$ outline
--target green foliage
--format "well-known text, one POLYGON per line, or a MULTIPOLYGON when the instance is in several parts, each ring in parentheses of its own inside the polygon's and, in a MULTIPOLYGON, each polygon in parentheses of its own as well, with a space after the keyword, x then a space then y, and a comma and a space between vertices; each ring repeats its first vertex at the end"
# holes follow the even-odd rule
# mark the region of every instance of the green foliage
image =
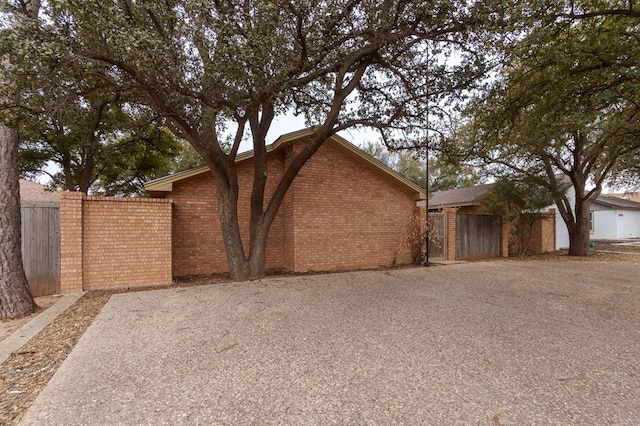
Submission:
MULTIPOLYGON (((94 195, 123 196, 144 195, 144 182, 170 173, 199 165, 201 160, 185 142, 177 139, 165 128, 150 125, 139 127, 128 127, 121 121, 121 129, 112 129, 107 133, 103 127, 99 130, 101 138, 87 138, 85 131, 76 132, 72 127, 57 123, 53 123, 31 139, 23 139, 20 145, 20 162, 21 174, 32 178, 45 173, 51 177, 50 186, 64 190, 88 192, 94 195)), ((75 128, 83 130, 82 123, 77 123, 75 128)))
MULTIPOLYGON (((383 144, 368 142, 362 149, 369 154, 389 167, 425 189, 426 172, 424 156, 418 155, 413 150, 403 150, 390 152, 383 144)), ((441 156, 434 157, 432 153, 429 159, 429 191, 431 192, 458 188, 476 185, 479 183, 479 178, 475 173, 473 168, 458 164, 454 164, 447 161, 441 156)))
POLYGON ((451 163, 443 156, 439 156, 434 160, 430 160, 429 166, 430 184, 430 192, 440 191, 473 186, 477 185, 481 183, 481 178, 478 172, 472 167, 459 163, 451 163))
MULTIPOLYGON (((14 28, 5 42, 17 66, 10 70, 24 95, 19 108, 51 116, 50 99, 66 95, 55 83, 58 74, 63 82, 89 78, 91 84, 82 84, 84 97, 94 89, 117 94, 136 109, 146 108, 162 119, 175 135, 189 142, 214 174, 219 204, 225 206, 220 215, 231 273, 236 277, 261 276, 264 262, 246 257, 263 256, 268 231, 287 190, 299 170, 331 134, 353 127, 367 126, 378 130, 388 147, 422 146, 428 117, 438 115, 437 109, 427 114, 429 108, 473 85, 475 78, 484 71, 484 63, 472 48, 480 32, 498 25, 506 2, 495 0, 453 2, 449 0, 432 1, 310 0, 254 0, 207 2, 200 0, 176 0, 157 2, 54 0, 47 2, 42 18, 29 32, 14 28), (291 159, 271 197, 264 197, 268 172, 265 139, 275 116, 288 110, 303 115, 308 124, 315 126, 315 133, 291 159), (250 249, 245 251, 237 222, 238 187, 235 160, 241 142, 248 139, 253 143, 254 181, 251 198, 250 249), (48 74, 37 84, 30 84, 34 75, 48 74), (456 51, 455 61, 444 61, 456 51)), ((20 15, 19 6, 8 12, 20 15)))
POLYGON ((120 196, 143 195, 145 182, 185 168, 195 167, 201 163, 200 156, 194 156, 192 148, 176 138, 167 129, 154 126, 148 126, 105 146, 101 157, 102 161, 98 170, 97 178, 90 190, 93 194, 109 196, 120 196))
MULTIPOLYGON (((162 2, 92 2, 73 0, 50 1, 40 29, 22 42, 42 56, 62 63, 84 61, 106 84, 136 90, 137 100, 176 120, 177 128, 186 139, 194 139, 190 131, 211 132, 230 131, 234 141, 247 129, 232 129, 230 122, 247 122, 252 114, 262 112, 294 110, 305 116, 309 124, 321 125, 331 116, 332 127, 372 126, 380 130, 390 144, 400 143, 396 129, 404 129, 404 136, 421 133, 427 98, 438 99, 470 84, 483 66, 470 51, 467 60, 455 61, 454 65, 443 65, 442 58, 451 53, 451 47, 465 44, 480 27, 495 18, 489 12, 494 2, 471 2, 467 5, 440 0, 435 2, 383 2, 331 0, 326 2, 286 1, 203 2, 198 0, 162 2), (46 48, 35 48, 36 39, 47 41, 46 48)), ((256 123, 249 128, 252 134, 257 132, 256 123)), ((208 150, 208 140, 201 149, 208 150)))
MULTIPOLYGON (((476 123, 474 139, 483 143, 477 145, 476 154, 516 169, 540 168, 553 169, 552 173, 572 174, 577 171, 586 174, 599 187, 613 167, 640 149, 640 75, 637 68, 640 63, 640 45, 636 36, 640 19, 614 15, 575 21, 560 19, 552 25, 534 29, 507 54, 509 65, 505 67, 500 80, 473 106, 472 111, 476 123)), ((612 8, 616 2, 608 2, 612 8)))
POLYGON ((483 212, 500 215, 504 221, 511 224, 511 231, 514 238, 517 251, 520 256, 525 254, 532 240, 534 224, 539 220, 547 220, 547 214, 543 210, 554 203, 555 196, 547 187, 544 182, 544 178, 534 177, 525 177, 519 180, 513 176, 496 181, 488 192, 476 199, 482 207, 483 212))
POLYGON ((521 175, 536 176, 545 175, 548 188, 556 194, 556 203, 569 231, 570 241, 570 254, 587 254, 589 203, 599 195, 605 182, 615 184, 614 180, 638 171, 632 167, 640 149, 640 44, 637 36, 640 23, 640 15, 632 4, 624 14, 618 1, 588 1, 554 5, 533 1, 524 4, 534 7, 529 26, 504 52, 503 66, 497 79, 469 108, 470 122, 463 133, 465 149, 451 148, 452 152, 465 152, 471 163, 497 174, 510 170, 521 175), (571 181, 576 196, 575 207, 560 189, 563 177, 571 181))

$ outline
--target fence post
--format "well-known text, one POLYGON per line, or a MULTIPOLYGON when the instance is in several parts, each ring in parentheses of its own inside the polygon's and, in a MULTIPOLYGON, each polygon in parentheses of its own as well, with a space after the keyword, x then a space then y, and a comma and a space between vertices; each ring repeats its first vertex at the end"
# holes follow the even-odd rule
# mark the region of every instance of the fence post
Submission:
POLYGON ((61 194, 60 205, 60 289, 61 293, 69 293, 83 290, 83 206, 84 194, 79 192, 65 192, 61 194))

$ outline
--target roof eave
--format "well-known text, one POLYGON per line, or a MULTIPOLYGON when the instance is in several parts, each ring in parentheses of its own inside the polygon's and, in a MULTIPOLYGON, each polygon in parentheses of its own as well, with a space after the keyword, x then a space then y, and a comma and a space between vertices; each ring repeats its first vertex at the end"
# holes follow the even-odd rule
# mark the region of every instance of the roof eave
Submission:
POLYGON ((463 207, 476 206, 480 205, 479 203, 469 202, 460 202, 458 203, 441 203, 433 204, 429 203, 428 205, 428 209, 450 208, 458 208, 463 207))
MULTIPOLYGON (((384 164, 369 155, 345 139, 338 135, 334 134, 327 141, 335 141, 336 146, 354 156, 408 189, 414 192, 414 200, 422 200, 426 199, 426 191, 418 185, 394 171, 384 164)), ((192 169, 188 170, 163 177, 144 183, 145 190, 149 192, 172 192, 174 182, 196 176, 209 170, 206 164, 192 169)), ((312 127, 281 136, 267 147, 267 153, 274 152, 299 139, 313 135, 315 131, 312 127)), ((237 155, 235 162, 237 163, 253 158, 253 150, 237 155)))

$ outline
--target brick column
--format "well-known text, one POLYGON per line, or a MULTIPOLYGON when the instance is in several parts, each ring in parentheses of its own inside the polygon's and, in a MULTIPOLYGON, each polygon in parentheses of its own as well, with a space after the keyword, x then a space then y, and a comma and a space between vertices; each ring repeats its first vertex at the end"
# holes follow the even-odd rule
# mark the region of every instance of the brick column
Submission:
POLYGON ((60 204, 60 293, 69 293, 83 290, 83 206, 84 194, 79 192, 64 192, 61 197, 60 204))
POLYGON ((456 227, 457 209, 455 208, 446 208, 442 211, 447 215, 447 260, 456 260, 456 237, 457 225, 456 227))
POLYGON ((501 228, 501 251, 500 255, 503 257, 509 257, 509 238, 511 231, 512 224, 508 222, 503 221, 501 228))

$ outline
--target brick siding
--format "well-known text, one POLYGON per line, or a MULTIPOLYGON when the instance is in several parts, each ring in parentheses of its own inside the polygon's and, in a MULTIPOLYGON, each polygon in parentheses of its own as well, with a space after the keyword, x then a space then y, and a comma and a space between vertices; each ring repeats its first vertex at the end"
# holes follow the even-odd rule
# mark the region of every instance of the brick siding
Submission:
POLYGON ((540 253, 554 251, 556 250, 555 243, 555 209, 550 209, 550 212, 546 215, 546 219, 542 219, 535 221, 533 229, 533 238, 529 247, 528 248, 527 253, 540 253))
POLYGON ((83 231, 82 224, 83 194, 78 192, 65 192, 61 195, 60 204, 60 284, 62 293, 74 292, 83 290, 83 283, 82 279, 83 269, 83 231))
MULTIPOLYGON (((382 266, 410 263, 411 257, 408 245, 404 242, 411 217, 416 211, 414 194, 339 150, 338 146, 327 141, 303 167, 290 188, 271 227, 266 254, 266 268, 299 271, 314 271, 352 269, 382 266)), ((209 172, 172 183, 174 189, 166 196, 174 202, 173 264, 174 276, 206 274, 227 271, 228 267, 219 222, 214 180, 209 172)), ((241 232, 247 250, 253 163, 248 160, 237 165, 240 190, 238 213, 241 232)), ((299 145, 269 154, 269 172, 265 196, 270 197, 282 175, 286 160, 299 145)))
MULTIPOLYGON (((166 196, 173 201, 174 208, 173 219, 173 264, 174 276, 198 275, 227 272, 228 268, 218 213, 215 182, 211 173, 207 172, 174 183, 172 192, 166 196)), ((238 204, 238 219, 246 253, 248 247, 251 191, 253 164, 249 161, 238 164, 238 182, 240 189, 238 204)), ((274 220, 270 231, 266 251, 266 269, 284 268, 284 215, 282 207, 274 220)), ((282 152, 269 156, 268 167, 269 172, 265 193, 271 195, 282 175, 282 152)), ((269 202, 266 195, 265 202, 269 202)))
POLYGON ((60 209, 61 249, 61 289, 63 293, 71 291, 141 287, 168 284, 172 282, 171 259, 171 204, 169 200, 136 198, 87 197, 80 193, 64 193, 61 198, 60 209))
POLYGON ((411 252, 406 240, 412 216, 418 212, 416 202, 411 193, 363 164, 344 154, 331 144, 327 143, 308 161, 294 181, 289 193, 293 197, 294 243, 294 264, 286 266, 298 271, 353 269, 411 263, 411 252))

